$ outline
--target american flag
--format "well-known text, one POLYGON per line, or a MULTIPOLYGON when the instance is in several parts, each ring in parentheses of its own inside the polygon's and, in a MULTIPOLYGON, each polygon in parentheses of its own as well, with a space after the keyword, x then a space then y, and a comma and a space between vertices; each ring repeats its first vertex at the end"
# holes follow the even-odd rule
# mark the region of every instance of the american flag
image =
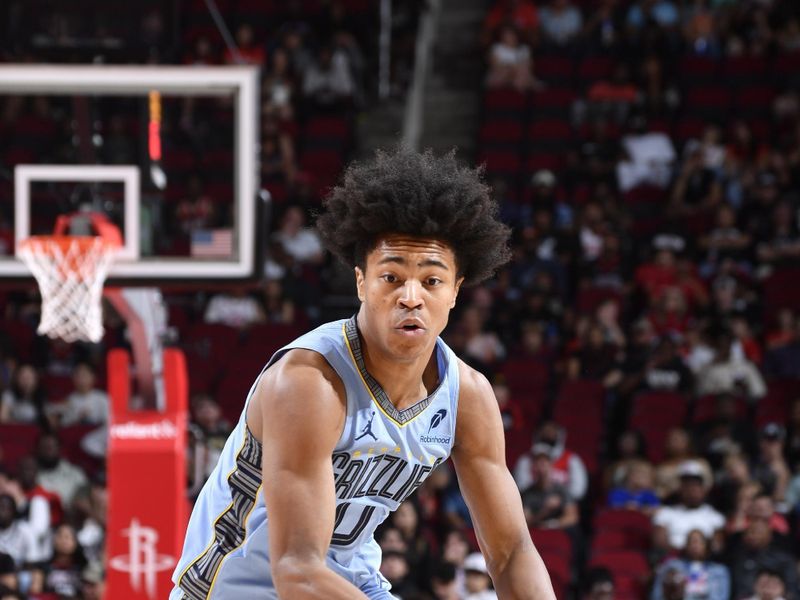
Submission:
POLYGON ((230 258, 233 253, 233 233, 231 229, 215 229, 211 230, 196 230, 192 231, 191 240, 191 256, 202 258, 230 258))

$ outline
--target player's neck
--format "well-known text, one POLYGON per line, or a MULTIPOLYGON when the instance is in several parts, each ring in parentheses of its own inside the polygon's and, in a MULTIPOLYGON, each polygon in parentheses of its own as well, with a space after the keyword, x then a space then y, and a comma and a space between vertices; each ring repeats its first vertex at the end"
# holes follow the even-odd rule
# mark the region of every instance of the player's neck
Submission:
POLYGON ((364 359, 364 366, 371 376, 378 382, 393 404, 399 410, 403 410, 415 404, 433 392, 439 380, 438 365, 434 354, 435 342, 428 352, 423 352, 417 360, 399 361, 392 357, 381 353, 379 345, 370 339, 369 332, 365 332, 359 326, 359 333, 362 343, 362 352, 364 359))

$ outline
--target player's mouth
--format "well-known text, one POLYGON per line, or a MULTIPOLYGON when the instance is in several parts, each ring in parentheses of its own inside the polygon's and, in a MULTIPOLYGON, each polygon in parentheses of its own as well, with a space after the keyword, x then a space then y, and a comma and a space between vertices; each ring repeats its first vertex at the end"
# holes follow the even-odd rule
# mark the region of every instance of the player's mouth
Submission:
POLYGON ((423 335, 427 331, 420 320, 416 319, 408 319, 403 321, 395 328, 401 335, 410 336, 410 337, 423 335))

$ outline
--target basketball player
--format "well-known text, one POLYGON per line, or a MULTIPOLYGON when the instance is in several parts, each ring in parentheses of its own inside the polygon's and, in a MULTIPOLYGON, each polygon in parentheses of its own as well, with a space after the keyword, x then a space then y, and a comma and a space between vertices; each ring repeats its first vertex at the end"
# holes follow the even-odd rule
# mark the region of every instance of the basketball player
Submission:
POLYGON ((200 494, 190 520, 182 556, 173 575, 172 599, 390 600, 390 584, 379 574, 380 549, 373 537, 374 529, 425 480, 432 470, 452 455, 460 486, 470 510, 489 571, 501 600, 555 598, 545 567, 529 536, 518 492, 505 464, 503 429, 497 404, 487 379, 460 361, 438 336, 444 328, 461 286, 480 282, 507 260, 508 229, 494 218, 496 209, 478 172, 458 166, 452 154, 442 158, 401 149, 391 153, 379 153, 374 161, 349 167, 342 184, 331 192, 317 226, 329 249, 354 268, 360 309, 354 318, 323 325, 275 353, 251 389, 239 422, 228 440, 218 464, 200 494))

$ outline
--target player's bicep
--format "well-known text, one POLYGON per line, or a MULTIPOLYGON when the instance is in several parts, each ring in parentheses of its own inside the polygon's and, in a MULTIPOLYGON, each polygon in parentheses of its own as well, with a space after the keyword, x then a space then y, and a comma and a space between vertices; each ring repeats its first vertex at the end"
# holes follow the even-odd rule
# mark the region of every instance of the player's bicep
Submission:
POLYGON ((274 564, 286 558, 297 560, 323 560, 331 539, 335 515, 334 483, 331 456, 343 424, 344 408, 332 384, 313 367, 277 364, 275 373, 267 373, 258 386, 254 400, 259 402, 261 413, 263 458, 262 463, 263 489, 267 508, 270 542, 270 554, 274 564))
POLYGON ((478 377, 460 396, 457 422, 456 443, 452 454, 460 487, 471 513, 482 549, 490 563, 502 565, 511 553, 521 548, 532 546, 526 523, 519 493, 505 462, 504 432, 500 415, 491 387, 483 377, 478 377))

